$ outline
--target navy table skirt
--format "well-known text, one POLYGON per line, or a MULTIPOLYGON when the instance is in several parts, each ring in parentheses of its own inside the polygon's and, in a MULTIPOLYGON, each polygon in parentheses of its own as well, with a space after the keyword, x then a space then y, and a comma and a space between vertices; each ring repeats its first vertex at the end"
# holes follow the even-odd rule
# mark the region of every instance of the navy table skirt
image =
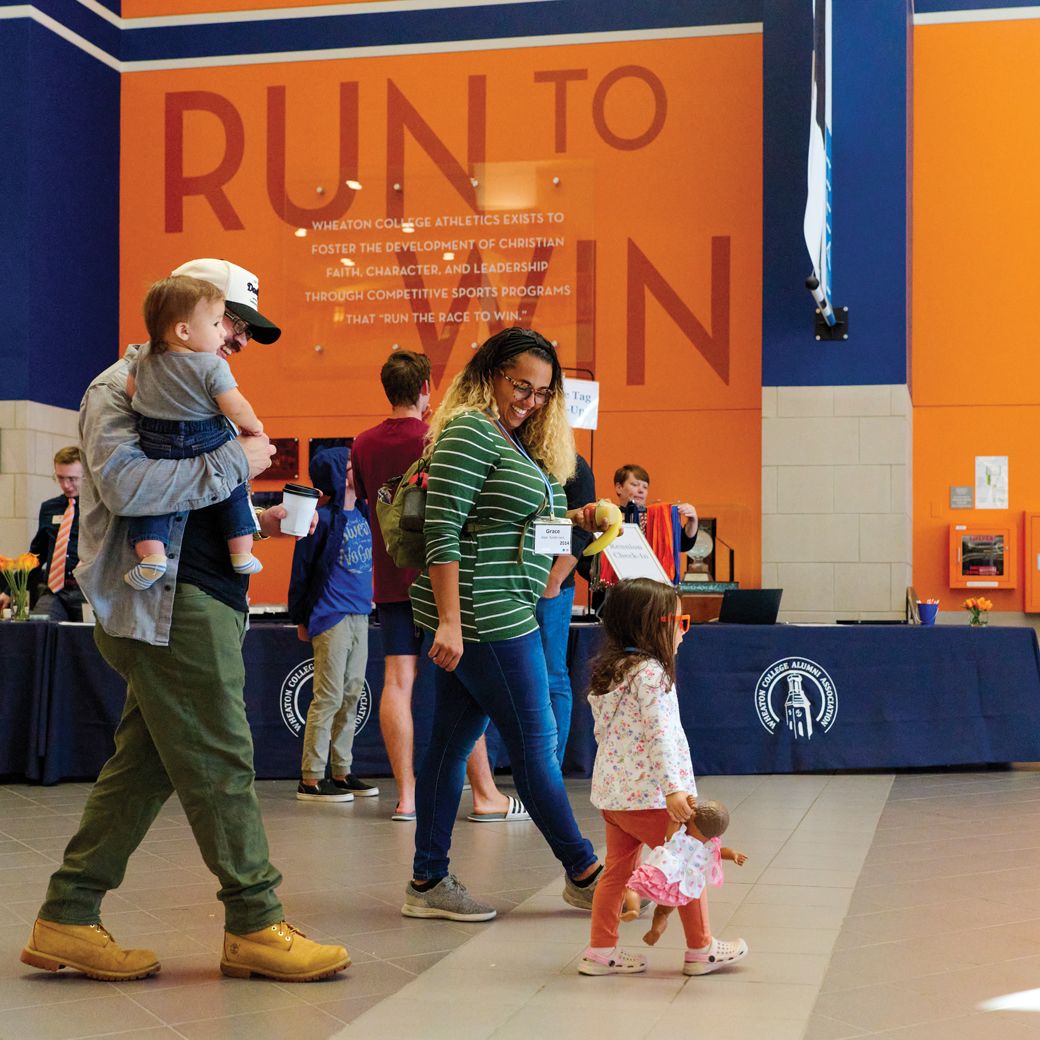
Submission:
MULTIPOLYGON (((1040 760, 1040 660, 1032 628, 970 628, 966 626, 734 626, 713 624, 695 627, 685 639, 678 658, 677 677, 681 713, 697 774, 783 773, 822 770, 885 769, 1040 760)), ((595 751, 588 705, 577 702, 567 760, 577 772, 591 772, 595 751)), ((576 690, 582 688, 595 644, 595 633, 572 630, 571 671, 576 690)))
MULTIPOLYGON (((698 774, 721 774, 941 766, 1040 760, 1040 663, 1034 631, 1025 628, 740 626, 698 625, 685 639, 677 664, 680 705, 698 774)), ((112 736, 123 705, 123 683, 99 657, 89 626, 31 622, 0 624, 0 773, 48 782, 94 777, 112 750, 112 736)), ((257 624, 248 631, 244 648, 247 677, 246 704, 255 744, 258 777, 287 778, 298 776, 303 723, 311 692, 311 647, 297 640, 293 626, 257 624)), ((596 753, 590 711, 583 697, 589 662, 599 642, 598 626, 575 624, 570 631, 569 656, 575 699, 564 772, 589 776, 596 753)), ((383 663, 378 631, 372 628, 366 690, 355 745, 355 769, 362 775, 390 775, 377 718, 383 663)), ((424 662, 414 695, 417 756, 426 748, 433 707, 432 666, 424 662)), ((492 732, 489 737, 496 766, 506 762, 492 732)))

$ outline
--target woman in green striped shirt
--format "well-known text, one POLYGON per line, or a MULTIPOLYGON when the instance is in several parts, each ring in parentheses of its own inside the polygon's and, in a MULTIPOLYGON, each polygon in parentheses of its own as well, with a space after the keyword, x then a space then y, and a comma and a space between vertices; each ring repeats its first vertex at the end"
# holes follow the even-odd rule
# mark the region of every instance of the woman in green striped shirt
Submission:
POLYGON ((567 510, 562 485, 575 469, 575 449, 563 399, 562 374, 554 347, 537 332, 512 327, 489 338, 453 382, 431 424, 428 443, 432 445, 425 524, 427 567, 411 588, 414 621, 427 632, 428 655, 438 667, 433 732, 417 780, 416 856, 402 912, 407 916, 483 921, 495 916, 495 909, 472 898, 448 870, 451 835, 461 795, 467 755, 492 718, 506 743, 519 795, 566 872, 564 900, 588 910, 600 868, 592 847, 575 822, 556 755, 556 727, 550 704, 546 669, 535 612, 554 558, 540 542, 539 520, 564 517, 591 531, 590 509, 567 510))

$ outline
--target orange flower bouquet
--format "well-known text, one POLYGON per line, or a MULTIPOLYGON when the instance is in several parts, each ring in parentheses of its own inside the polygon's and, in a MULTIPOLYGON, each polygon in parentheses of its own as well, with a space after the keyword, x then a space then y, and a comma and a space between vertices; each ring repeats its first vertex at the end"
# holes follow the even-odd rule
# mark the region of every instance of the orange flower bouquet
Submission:
POLYGON ((992 609, 993 605, 992 601, 984 597, 978 597, 965 600, 964 605, 969 614, 969 626, 984 626, 988 624, 988 612, 992 609))
POLYGON ((30 573, 39 566, 39 559, 37 555, 27 552, 13 558, 0 556, 0 572, 5 580, 11 595, 11 616, 13 620, 29 620, 29 602, 28 581, 30 573))

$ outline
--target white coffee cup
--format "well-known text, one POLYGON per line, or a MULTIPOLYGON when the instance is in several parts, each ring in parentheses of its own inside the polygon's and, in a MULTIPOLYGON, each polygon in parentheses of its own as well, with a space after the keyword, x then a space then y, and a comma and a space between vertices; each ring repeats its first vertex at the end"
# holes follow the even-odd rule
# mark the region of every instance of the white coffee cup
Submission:
POLYGON ((282 534, 296 536, 305 536, 309 534, 311 521, 317 506, 320 493, 318 489, 308 486, 288 483, 284 486, 282 503, 287 515, 279 521, 282 534))

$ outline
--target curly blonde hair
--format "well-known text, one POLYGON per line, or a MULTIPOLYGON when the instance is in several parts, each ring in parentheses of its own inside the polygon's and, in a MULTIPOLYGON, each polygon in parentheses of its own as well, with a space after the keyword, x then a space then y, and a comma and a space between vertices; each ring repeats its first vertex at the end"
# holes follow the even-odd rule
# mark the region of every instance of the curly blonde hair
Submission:
POLYGON ((450 421, 462 413, 472 411, 488 412, 494 418, 500 418, 494 394, 493 379, 496 372, 512 370, 521 354, 530 353, 552 366, 551 397, 518 428, 517 432, 525 448, 561 485, 574 474, 576 466, 574 438, 567 416, 561 368, 554 347, 538 332, 513 326, 493 335, 477 351, 463 370, 455 376, 431 421, 425 444, 431 448, 450 421))

